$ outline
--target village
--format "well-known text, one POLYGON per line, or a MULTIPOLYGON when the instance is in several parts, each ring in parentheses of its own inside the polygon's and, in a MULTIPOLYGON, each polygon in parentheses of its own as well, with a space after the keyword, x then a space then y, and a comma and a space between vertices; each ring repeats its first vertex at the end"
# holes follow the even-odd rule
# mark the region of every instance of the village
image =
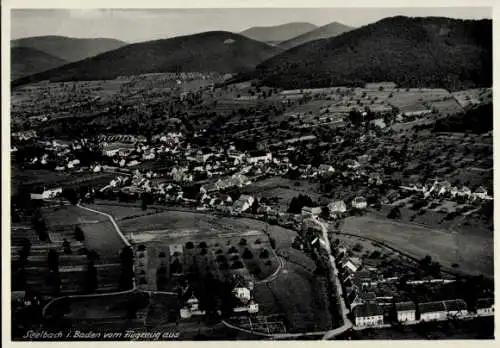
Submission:
MULTIPOLYGON (((11 134, 11 153, 13 174, 13 218, 16 224, 13 259, 20 268, 15 277, 15 292, 28 289, 29 295, 17 295, 18 312, 43 307, 47 318, 60 317, 59 298, 85 296, 72 304, 66 318, 83 326, 121 316, 133 317, 134 325, 181 327, 189 330, 217 319, 233 331, 266 337, 297 337, 304 334, 330 338, 345 332, 418 326, 426 322, 449 322, 494 316, 493 288, 490 279, 492 264, 478 247, 491 239, 493 206, 490 131, 481 134, 438 132, 433 124, 468 107, 488 103, 492 89, 476 89, 453 93, 439 89, 403 89, 390 82, 370 83, 363 88, 341 87, 294 90, 279 90, 243 83, 228 87, 214 87, 231 75, 191 74, 150 75, 74 85, 80 92, 88 89, 96 98, 77 124, 84 128, 86 120, 99 130, 66 136, 51 135, 70 115, 72 107, 52 104, 21 103, 14 117, 36 113, 11 134), (109 123, 117 114, 151 114, 144 105, 175 95, 178 99, 157 112, 183 110, 192 118, 167 116, 168 126, 157 132, 109 123), (139 299, 117 297, 118 303, 133 303, 131 310, 106 308, 98 297, 104 292, 119 293, 131 287, 139 299), (45 253, 59 253, 59 268, 51 265, 48 284, 44 284, 45 253), (102 92, 121 88, 119 103, 102 92), (310 221, 319 221, 326 230, 310 227, 310 221), (206 294, 206 287, 217 289, 212 297, 206 294), (84 297, 96 291, 96 299, 84 297), (472 231, 472 221, 481 228, 472 231), (133 258, 125 263, 123 254, 133 258)), ((72 85, 40 85, 19 94, 34 100, 53 88, 72 100, 72 85)))

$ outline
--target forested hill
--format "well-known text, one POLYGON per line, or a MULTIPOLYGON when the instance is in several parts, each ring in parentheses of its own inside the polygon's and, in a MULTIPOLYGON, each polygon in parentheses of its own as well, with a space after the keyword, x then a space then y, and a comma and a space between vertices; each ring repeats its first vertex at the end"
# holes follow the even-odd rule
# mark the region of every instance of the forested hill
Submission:
POLYGON ((126 76, 150 73, 179 72, 215 72, 228 73, 252 70, 261 62, 280 52, 280 49, 231 32, 215 31, 198 34, 145 42, 128 45, 106 53, 15 81, 14 86, 22 84, 44 80, 59 81, 98 80, 114 79, 119 76, 126 76))
POLYGON ((492 85, 492 20, 461 20, 438 17, 414 18, 399 16, 384 19, 372 24, 353 30, 332 38, 313 41, 293 48, 273 57, 259 65, 252 77, 259 77, 265 84, 287 88, 298 88, 319 87, 335 85, 358 85, 366 82, 393 81, 403 87, 443 87, 454 90, 472 87, 492 85))
POLYGON ((13 80, 26 76, 67 64, 65 60, 59 58, 35 49, 27 47, 13 47, 11 50, 11 80, 13 80))

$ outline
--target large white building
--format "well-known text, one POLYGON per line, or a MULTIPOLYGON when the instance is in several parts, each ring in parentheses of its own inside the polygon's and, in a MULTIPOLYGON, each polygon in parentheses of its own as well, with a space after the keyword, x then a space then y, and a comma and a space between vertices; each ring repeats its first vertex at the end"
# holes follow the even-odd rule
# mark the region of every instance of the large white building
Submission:
POLYGON ((395 304, 395 307, 397 316, 397 320, 400 322, 406 322, 415 321, 416 319, 416 306, 413 302, 409 301, 405 302, 400 302, 395 304))
POLYGON ((357 306, 353 309, 353 313, 355 320, 355 326, 361 327, 381 325, 383 324, 383 313, 382 309, 378 304, 374 303, 365 303, 357 306))
POLYGON ((247 158, 247 162, 252 164, 260 162, 268 163, 272 161, 272 155, 270 152, 260 151, 256 151, 250 153, 247 158))
POLYGON ((446 308, 442 300, 441 301, 433 302, 420 303, 418 306, 420 314, 420 319, 423 321, 442 320, 446 319, 447 315, 446 308))

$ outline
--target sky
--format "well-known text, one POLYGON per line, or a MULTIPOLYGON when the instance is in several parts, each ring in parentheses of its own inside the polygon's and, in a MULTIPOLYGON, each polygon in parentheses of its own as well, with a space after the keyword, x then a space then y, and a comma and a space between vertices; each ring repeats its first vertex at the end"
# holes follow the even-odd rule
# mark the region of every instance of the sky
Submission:
POLYGON ((492 9, 485 7, 430 7, 384 8, 284 8, 188 9, 14 9, 11 13, 11 39, 45 35, 59 35, 73 37, 105 37, 119 39, 130 43, 185 35, 214 30, 221 30, 239 32, 253 26, 270 26, 293 22, 307 22, 320 26, 336 21, 348 25, 357 27, 372 23, 386 17, 401 15, 417 17, 424 16, 438 16, 467 19, 475 19, 492 18, 492 9))

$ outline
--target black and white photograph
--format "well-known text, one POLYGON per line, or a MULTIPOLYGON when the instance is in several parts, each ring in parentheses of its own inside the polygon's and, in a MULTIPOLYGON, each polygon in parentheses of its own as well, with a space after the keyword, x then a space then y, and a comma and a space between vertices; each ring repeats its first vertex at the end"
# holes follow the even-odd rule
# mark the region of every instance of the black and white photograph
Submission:
POLYGON ((493 8, 471 4, 467 7, 432 7, 432 1, 413 7, 328 7, 295 7, 284 2, 280 7, 252 7, 146 8, 73 8, 15 8, 1 9, 10 29, 2 56, 7 114, 2 114, 3 195, 2 216, 11 219, 3 233, 4 270, 2 291, 11 342, 165 341, 396 340, 495 340, 494 309, 493 8))

